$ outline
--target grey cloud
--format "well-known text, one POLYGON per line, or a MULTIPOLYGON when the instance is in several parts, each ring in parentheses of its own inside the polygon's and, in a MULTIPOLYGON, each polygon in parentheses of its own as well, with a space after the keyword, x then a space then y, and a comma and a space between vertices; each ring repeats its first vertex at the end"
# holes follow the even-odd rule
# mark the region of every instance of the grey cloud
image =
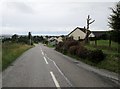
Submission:
POLYGON ((113 3, 106 2, 108 3, 98 3, 100 2, 94 3, 95 2, 87 3, 81 3, 79 2, 77 3, 72 0, 71 1, 75 2, 73 3, 66 2, 58 3, 47 3, 47 2, 43 4, 42 2, 42 4, 38 1, 37 3, 37 1, 33 3, 35 5, 31 6, 29 3, 21 2, 7 2, 9 3, 8 6, 10 7, 9 12, 5 12, 6 10, 2 9, 4 10, 5 13, 3 13, 3 22, 2 20, 3 25, 1 26, 5 27, 4 31, 2 32, 12 32, 10 33, 16 32, 20 33, 30 31, 34 33, 42 33, 47 34, 48 31, 48 34, 57 34, 57 32, 63 33, 67 34, 66 33, 73 30, 76 26, 83 27, 86 25, 86 18, 88 14, 90 14, 92 18, 96 20, 95 23, 90 26, 90 28, 96 30, 100 29, 103 30, 107 30, 107 17, 110 13, 109 7, 111 7, 115 4, 112 2, 113 3), (15 9, 15 11, 10 11, 11 9, 15 9), (30 14, 34 12, 35 9, 35 13, 34 14, 30 14), (18 31, 17 27, 21 29, 18 31), (25 13, 31 13, 29 14, 23 14, 25 13), (25 29, 28 27, 30 29, 25 29), (73 28, 68 28, 71 27, 73 28), (13 29, 14 27, 14 31, 13 29), (10 12, 12 13, 9 13, 10 12), (66 29, 68 30, 65 30, 66 29))
POLYGON ((15 9, 21 12, 26 13, 33 13, 33 11, 32 7, 31 7, 25 3, 23 2, 7 2, 7 6, 13 9, 15 9))

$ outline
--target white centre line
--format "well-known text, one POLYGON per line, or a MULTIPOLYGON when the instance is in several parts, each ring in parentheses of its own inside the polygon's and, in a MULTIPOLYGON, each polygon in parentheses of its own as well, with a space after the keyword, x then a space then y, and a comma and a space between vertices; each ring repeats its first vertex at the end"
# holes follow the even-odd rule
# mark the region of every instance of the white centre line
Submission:
POLYGON ((48 62, 46 58, 44 56, 44 59, 46 63, 47 65, 48 63, 48 62))
POLYGON ((43 55, 44 55, 43 51, 42 54, 43 55))
POLYGON ((56 61, 54 61, 48 57, 47 57, 49 60, 53 62, 55 66, 63 77, 64 77, 71 87, 73 87, 72 83, 68 80, 68 79, 63 73, 60 69, 55 62, 56 61))
POLYGON ((44 55, 44 53, 41 48, 42 55, 44 55))
POLYGON ((61 89, 59 84, 54 75, 52 71, 50 71, 50 73, 54 82, 56 87, 59 89, 61 89))

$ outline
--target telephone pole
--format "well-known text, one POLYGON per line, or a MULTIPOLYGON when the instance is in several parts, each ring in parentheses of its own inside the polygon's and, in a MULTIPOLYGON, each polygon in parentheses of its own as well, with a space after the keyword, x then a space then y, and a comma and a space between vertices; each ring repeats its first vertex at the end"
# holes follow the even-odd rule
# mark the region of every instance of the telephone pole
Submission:
POLYGON ((86 28, 86 37, 85 37, 85 43, 89 43, 89 31, 88 32, 91 23, 92 24, 95 20, 93 20, 90 18, 90 15, 88 15, 88 17, 87 17, 87 28, 86 28), (91 20, 92 20, 92 21, 91 20))

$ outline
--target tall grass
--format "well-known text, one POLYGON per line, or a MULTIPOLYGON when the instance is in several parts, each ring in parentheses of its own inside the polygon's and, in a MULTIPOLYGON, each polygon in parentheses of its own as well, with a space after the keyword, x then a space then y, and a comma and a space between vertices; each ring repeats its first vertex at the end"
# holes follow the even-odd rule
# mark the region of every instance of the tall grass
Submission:
POLYGON ((2 46, 2 70, 3 70, 9 66, 12 62, 24 52, 30 48, 32 47, 30 46, 25 44, 15 43, 3 43, 2 46))

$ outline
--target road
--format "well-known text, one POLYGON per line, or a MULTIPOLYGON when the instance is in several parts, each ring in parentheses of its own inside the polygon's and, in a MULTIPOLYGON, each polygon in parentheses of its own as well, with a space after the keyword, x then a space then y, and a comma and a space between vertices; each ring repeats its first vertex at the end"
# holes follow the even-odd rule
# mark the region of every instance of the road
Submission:
POLYGON ((8 68, 2 73, 3 77, 2 78, 2 83, 3 87, 55 87, 59 88, 62 87, 112 87, 115 85, 107 79, 94 73, 76 65, 77 63, 73 59, 62 54, 58 52, 51 48, 46 47, 41 44, 39 44, 27 51, 21 56, 8 68))

